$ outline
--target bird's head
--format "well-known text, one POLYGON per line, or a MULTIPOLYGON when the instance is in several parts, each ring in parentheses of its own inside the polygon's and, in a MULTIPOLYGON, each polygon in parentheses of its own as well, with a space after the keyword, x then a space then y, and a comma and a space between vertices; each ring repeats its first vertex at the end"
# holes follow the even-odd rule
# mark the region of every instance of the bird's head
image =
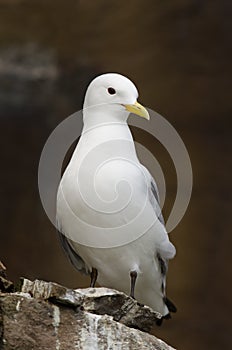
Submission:
POLYGON ((99 113, 99 114, 104 112, 104 114, 110 116, 114 116, 118 121, 126 120, 130 113, 132 113, 149 120, 149 116, 148 112, 142 105, 137 102, 138 94, 137 89, 133 83, 126 77, 116 73, 108 73, 99 76, 92 81, 88 87, 85 97, 84 104, 84 117, 86 113, 94 114, 99 113), (91 113, 92 110, 95 113, 91 113))

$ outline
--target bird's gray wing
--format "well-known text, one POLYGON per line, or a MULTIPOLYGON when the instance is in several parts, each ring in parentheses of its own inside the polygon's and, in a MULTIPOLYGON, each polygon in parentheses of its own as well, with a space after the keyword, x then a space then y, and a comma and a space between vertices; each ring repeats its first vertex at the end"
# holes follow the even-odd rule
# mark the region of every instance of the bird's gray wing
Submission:
MULTIPOLYGON (((151 175, 147 168, 142 165, 141 166, 147 181, 149 200, 155 212, 158 219, 163 226, 165 231, 166 231, 165 226, 165 224, 160 207, 160 201, 159 197, 158 188, 155 181, 151 175)), ((157 252, 159 253, 161 258, 163 259, 165 264, 166 264, 168 260, 174 257, 176 252, 174 245, 168 240, 170 239, 166 239, 157 248, 157 252)))
MULTIPOLYGON (((158 190, 157 186, 153 178, 151 176, 150 189, 150 190, 155 199, 158 205, 160 206, 160 202, 158 190)), ((158 215, 158 218, 160 222, 164 225, 165 225, 164 219, 162 214, 161 209, 158 215)), ((151 200, 152 204, 153 202, 153 208, 154 206, 154 200, 152 197, 151 200)))
POLYGON ((66 254, 70 261, 76 269, 82 273, 87 274, 89 274, 90 273, 84 261, 83 260, 72 247, 71 244, 67 238, 64 234, 57 230, 58 235, 62 246, 66 254))
POLYGON ((165 226, 164 218, 163 217, 160 207, 160 201, 158 189, 157 185, 154 179, 151 175, 147 168, 141 164, 141 166, 147 180, 148 186, 149 199, 160 222, 165 226))
MULTIPOLYGON (((166 290, 166 278, 168 270, 168 265, 169 259, 165 258, 161 252, 158 252, 156 256, 157 261, 161 276, 161 291, 163 295, 163 300, 167 307, 169 311, 169 313, 171 312, 175 312, 177 311, 176 307, 171 300, 166 297, 165 288, 166 290)), ((152 177, 148 171, 147 171, 150 176, 150 191, 152 195, 150 199, 154 209, 158 215, 158 218, 163 225, 165 226, 164 217, 163 219, 162 213, 159 206, 160 206, 160 200, 157 186, 154 179, 152 177), (157 212, 157 206, 158 204, 158 208, 159 212, 157 212)), ((170 251, 173 251, 174 256, 175 254, 175 248, 170 241, 170 251)), ((170 313, 166 317, 166 318, 170 318, 170 313)))

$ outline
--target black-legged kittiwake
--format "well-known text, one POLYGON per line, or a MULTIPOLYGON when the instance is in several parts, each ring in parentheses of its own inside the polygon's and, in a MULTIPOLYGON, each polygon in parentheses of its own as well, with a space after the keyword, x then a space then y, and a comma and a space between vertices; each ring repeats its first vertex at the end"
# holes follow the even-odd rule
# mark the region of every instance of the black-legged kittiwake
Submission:
POLYGON ((97 77, 90 83, 85 96, 83 111, 83 117, 84 127, 78 144, 60 182, 57 197, 57 224, 62 244, 68 254, 71 261, 78 270, 91 275, 91 287, 95 285, 96 280, 102 286, 116 289, 124 292, 136 298, 140 302, 161 313, 164 318, 170 318, 170 312, 175 312, 176 308, 165 294, 168 260, 175 256, 175 248, 169 239, 159 205, 159 198, 156 184, 149 172, 138 160, 133 139, 127 123, 128 115, 132 113, 149 120, 149 115, 147 110, 137 102, 138 92, 135 86, 128 78, 116 73, 109 73, 97 77))

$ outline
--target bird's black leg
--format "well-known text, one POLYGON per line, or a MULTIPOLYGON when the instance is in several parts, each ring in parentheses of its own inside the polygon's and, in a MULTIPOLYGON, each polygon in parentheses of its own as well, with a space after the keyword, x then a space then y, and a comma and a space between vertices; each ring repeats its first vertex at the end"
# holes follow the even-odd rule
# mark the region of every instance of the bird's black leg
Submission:
POLYGON ((91 280, 90 287, 93 287, 94 289, 95 285, 97 278, 98 274, 98 270, 96 268, 92 268, 91 275, 90 273, 91 280))
POLYGON ((135 284, 137 277, 137 273, 136 271, 132 271, 130 272, 131 282, 131 288, 130 295, 134 300, 135 298, 134 294, 135 290, 135 284))

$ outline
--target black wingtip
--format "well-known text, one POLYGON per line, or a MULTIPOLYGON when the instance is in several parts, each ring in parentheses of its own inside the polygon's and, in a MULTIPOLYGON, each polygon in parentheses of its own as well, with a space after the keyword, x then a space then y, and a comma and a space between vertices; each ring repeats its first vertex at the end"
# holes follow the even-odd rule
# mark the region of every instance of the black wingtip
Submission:
POLYGON ((169 300, 169 299, 165 297, 164 299, 164 303, 165 303, 169 311, 170 312, 175 313, 177 312, 177 308, 176 307, 173 303, 173 302, 169 300))
POLYGON ((163 317, 157 320, 156 321, 156 325, 160 327, 161 326, 163 321, 163 317))
POLYGON ((177 308, 176 307, 173 303, 173 302, 168 299, 169 298, 164 297, 163 300, 167 307, 169 312, 168 314, 164 316, 160 319, 156 320, 156 324, 157 326, 161 326, 163 322, 164 318, 166 320, 171 319, 171 315, 170 312, 174 313, 177 312, 177 308))
POLYGON ((161 326, 163 322, 164 318, 166 320, 171 319, 171 316, 169 312, 168 314, 164 316, 160 319, 157 320, 156 323, 157 326, 161 326))

